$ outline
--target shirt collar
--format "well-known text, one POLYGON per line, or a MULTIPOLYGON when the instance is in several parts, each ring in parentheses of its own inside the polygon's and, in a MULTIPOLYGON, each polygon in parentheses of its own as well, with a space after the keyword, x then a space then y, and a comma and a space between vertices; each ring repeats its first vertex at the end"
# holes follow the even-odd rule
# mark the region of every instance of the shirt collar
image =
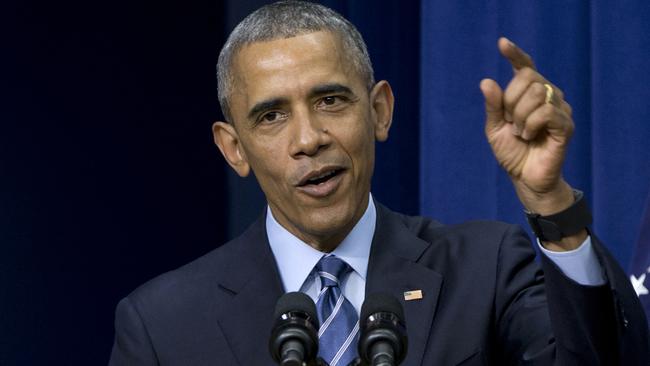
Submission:
MULTIPOLYGON (((284 287, 287 292, 299 290, 321 257, 327 254, 313 248, 296 237, 279 224, 273 216, 271 209, 267 205, 266 229, 269 242, 277 264, 284 287)), ((376 209, 371 195, 370 194, 367 209, 351 231, 331 254, 335 255, 343 260, 364 280, 366 278, 370 249, 375 229, 376 219, 376 209)))

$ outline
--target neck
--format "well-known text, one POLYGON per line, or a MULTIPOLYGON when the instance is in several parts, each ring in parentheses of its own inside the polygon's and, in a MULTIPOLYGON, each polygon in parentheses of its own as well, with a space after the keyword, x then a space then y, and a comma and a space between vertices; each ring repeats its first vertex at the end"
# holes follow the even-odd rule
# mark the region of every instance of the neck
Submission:
POLYGON ((286 230, 297 238, 311 247, 321 252, 329 253, 335 250, 351 232, 366 212, 368 210, 370 195, 368 194, 365 199, 358 207, 362 207, 365 209, 356 211, 353 217, 342 225, 337 227, 333 227, 328 230, 316 231, 311 228, 303 227, 291 223, 284 220, 281 212, 277 212, 271 204, 270 206, 272 215, 276 222, 286 230))

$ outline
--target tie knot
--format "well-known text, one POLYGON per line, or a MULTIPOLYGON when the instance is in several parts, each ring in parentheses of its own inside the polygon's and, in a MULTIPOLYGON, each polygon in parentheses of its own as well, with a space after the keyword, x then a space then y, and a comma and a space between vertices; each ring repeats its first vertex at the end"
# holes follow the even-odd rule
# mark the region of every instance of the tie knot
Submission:
POLYGON ((332 255, 330 256, 326 256, 320 259, 316 266, 317 270, 322 282, 322 287, 339 286, 340 282, 352 269, 344 260, 332 255))

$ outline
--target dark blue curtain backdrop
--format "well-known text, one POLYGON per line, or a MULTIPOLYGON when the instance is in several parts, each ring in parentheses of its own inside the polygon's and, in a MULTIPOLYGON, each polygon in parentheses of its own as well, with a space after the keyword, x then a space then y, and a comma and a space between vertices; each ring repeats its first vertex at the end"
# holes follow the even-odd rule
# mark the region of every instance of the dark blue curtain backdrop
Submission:
MULTIPOLYGON (((650 195, 645 204, 644 212, 639 232, 638 239, 633 259, 632 264, 629 270, 630 278, 635 290, 641 301, 647 314, 650 314, 650 279, 647 277, 650 277, 650 195)), ((647 323, 650 327, 650 318, 647 323)))
POLYGON ((179 266, 216 247, 226 239, 226 168, 212 142, 210 126, 219 115, 214 74, 216 57, 224 33, 221 20, 223 5, 213 1, 55 1, 9 0, 0 5, 0 245, 0 365, 106 365, 112 344, 114 311, 117 301, 149 278, 179 266))
POLYGON ((495 45, 499 36, 506 35, 532 55, 540 71, 565 91, 566 98, 573 107, 576 130, 565 166, 565 178, 573 185, 586 193, 594 212, 594 228, 625 268, 629 264, 638 233, 644 202, 650 187, 650 73, 646 70, 650 56, 650 2, 644 1, 595 2, 583 1, 422 1, 421 26, 420 181, 420 212, 450 223, 473 218, 495 218, 525 225, 520 206, 507 177, 495 163, 483 134, 483 99, 477 84, 484 77, 493 77, 505 86, 512 74, 509 64, 500 57, 495 45))
MULTIPOLYGON (((83 1, 5 0, 0 16, 0 199, 0 365, 77 365, 106 364, 112 343, 114 309, 119 299, 149 278, 190 261, 240 232, 262 209, 265 202, 254 180, 234 177, 212 144, 210 124, 219 117, 214 73, 217 54, 227 34, 248 12, 269 1, 252 0, 198 1, 83 1)), ((451 223, 473 218, 495 218, 523 224, 521 209, 504 174, 497 167, 483 135, 483 100, 477 85, 482 77, 491 76, 504 83, 510 78, 510 68, 497 54, 496 39, 506 34, 532 54, 540 70, 563 89, 574 108, 577 128, 567 163, 566 178, 587 193, 595 211, 595 228, 624 266, 630 261, 650 180, 650 106, 650 76, 645 67, 650 55, 650 3, 643 0, 606 4, 584 1, 328 1, 322 2, 341 12, 359 27, 368 44, 378 79, 390 80, 397 98, 394 124, 389 141, 378 146, 373 192, 376 198, 396 210, 412 214, 421 213, 451 223)))

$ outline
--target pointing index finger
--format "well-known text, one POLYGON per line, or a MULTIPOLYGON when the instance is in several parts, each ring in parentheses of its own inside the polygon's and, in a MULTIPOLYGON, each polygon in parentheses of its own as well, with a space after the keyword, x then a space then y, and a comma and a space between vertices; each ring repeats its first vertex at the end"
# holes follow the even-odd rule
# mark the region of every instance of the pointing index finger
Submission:
POLYGON ((508 39, 502 36, 498 41, 498 46, 499 50, 504 57, 510 62, 515 72, 525 67, 528 67, 537 70, 532 59, 529 55, 516 45, 508 39))

